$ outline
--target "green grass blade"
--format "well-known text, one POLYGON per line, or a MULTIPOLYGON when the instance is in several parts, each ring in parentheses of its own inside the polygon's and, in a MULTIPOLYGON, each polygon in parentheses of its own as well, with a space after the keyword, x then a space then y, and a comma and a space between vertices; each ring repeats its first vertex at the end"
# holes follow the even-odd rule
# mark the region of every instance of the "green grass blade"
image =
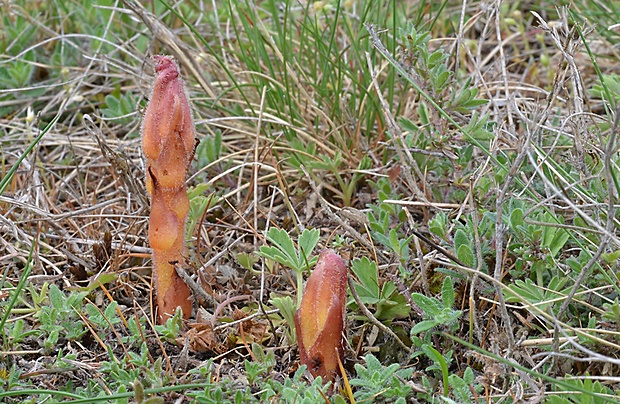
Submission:
POLYGON ((9 316, 19 297, 19 295, 24 287, 32 270, 31 264, 32 260, 33 253, 37 244, 36 241, 32 243, 23 273, 22 274, 8 304, 5 309, 5 312, 0 321, 0 331, 3 335, 3 340, 7 341, 6 340, 6 336, 4 333, 4 327, 9 316))
POLYGON ((61 108, 59 112, 53 118, 30 144, 13 165, 0 182, 0 195, 3 195, 6 189, 10 183, 19 167, 24 160, 42 139, 52 128, 60 117, 60 113, 64 110, 61 108))

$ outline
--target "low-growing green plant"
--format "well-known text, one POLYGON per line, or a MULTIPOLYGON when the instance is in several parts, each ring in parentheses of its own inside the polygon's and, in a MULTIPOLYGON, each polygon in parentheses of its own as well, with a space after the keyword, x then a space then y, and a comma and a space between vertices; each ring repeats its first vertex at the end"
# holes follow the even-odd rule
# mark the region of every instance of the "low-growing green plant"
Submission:
POLYGON ((398 258, 400 275, 405 277, 407 264, 410 258, 410 244, 414 235, 406 235, 401 226, 406 222, 406 213, 400 206, 383 202, 388 199, 395 200, 400 199, 400 195, 392 190, 390 182, 387 178, 381 178, 376 182, 370 181, 371 186, 377 191, 377 203, 367 205, 370 209, 367 214, 369 225, 373 239, 386 248, 398 258))
POLYGON ((572 287, 566 286, 570 278, 558 276, 554 276, 543 288, 530 279, 523 280, 519 279, 511 286, 511 290, 506 292, 506 300, 509 302, 520 302, 524 300, 545 312, 548 308, 555 308, 554 313, 559 308, 561 301, 558 300, 567 294, 572 287))
MULTIPOLYGON (((467 367, 463 373, 462 378, 456 374, 450 374, 448 381, 455 399, 451 401, 454 403, 467 404, 471 404, 476 402, 472 399, 472 391, 479 393, 484 387, 480 384, 476 383, 474 373, 471 367, 467 367)), ((444 397, 444 401, 448 399, 444 397)))
POLYGON ((427 373, 422 378, 422 385, 427 391, 422 393, 417 397, 431 402, 436 402, 437 398, 434 392, 438 388, 438 383, 431 381, 430 375, 437 374, 441 380, 441 384, 442 388, 440 397, 443 402, 449 403, 470 404, 478 402, 473 400, 474 392, 478 393, 482 390, 483 386, 476 382, 474 373, 471 367, 467 367, 464 371, 462 377, 454 373, 449 372, 452 359, 452 351, 443 354, 428 343, 424 343, 420 346, 420 350, 416 356, 423 354, 431 361, 431 365, 425 368, 427 373))
MULTIPOLYGON (((390 322, 396 319, 406 318, 409 314, 411 308, 408 304, 406 298, 398 291, 396 286, 393 281, 384 281, 380 285, 378 269, 376 263, 371 261, 366 257, 359 259, 354 259, 351 263, 351 270, 358 280, 354 282, 356 291, 362 302, 367 306, 375 308, 374 316, 378 319, 382 321, 390 322)), ((347 305, 355 308, 356 306, 354 299, 350 297, 347 305)))
POLYGON ((490 212, 484 212, 481 217, 477 222, 476 228, 474 228, 474 221, 471 215, 467 215, 464 223, 459 222, 455 223, 455 229, 453 237, 454 249, 455 254, 462 263, 471 268, 478 268, 479 264, 483 273, 488 271, 485 259, 492 256, 491 242, 495 229, 495 215, 490 212), (479 246, 483 260, 479 263, 476 252, 476 247, 474 243, 476 239, 476 232, 480 240, 479 246))
MULTIPOLYGON (((417 123, 408 117, 400 117, 399 124, 405 133, 405 145, 409 148, 425 151, 430 148, 435 149, 446 155, 456 155, 458 164, 465 168, 471 160, 473 147, 463 147, 455 148, 453 140, 456 135, 455 132, 442 130, 440 126, 433 124, 438 112, 467 115, 467 119, 463 120, 464 131, 472 139, 488 143, 494 137, 493 130, 495 125, 489 118, 488 114, 481 114, 477 111, 489 102, 485 99, 478 98, 479 89, 472 85, 471 76, 463 80, 449 68, 449 56, 441 46, 433 50, 429 45, 431 36, 427 28, 419 28, 409 20, 405 27, 399 28, 397 38, 401 45, 401 51, 398 57, 401 69, 407 72, 408 80, 416 80, 417 85, 433 102, 421 98, 417 108, 417 123)), ((440 174, 454 173, 454 165, 444 158, 436 158, 437 154, 419 153, 413 157, 422 171, 434 171, 440 174)), ((438 199, 444 199, 436 188, 431 191, 438 199)))
POLYGON ((351 206, 354 193, 363 177, 363 171, 371 168, 372 164, 372 160, 367 156, 362 157, 356 170, 354 170, 348 179, 343 174, 346 170, 341 152, 337 151, 334 157, 325 156, 319 161, 310 161, 307 167, 316 170, 325 170, 331 173, 335 178, 339 186, 341 193, 340 197, 344 206, 351 206))
POLYGON ((231 160, 226 160, 222 163, 216 163, 227 149, 223 141, 223 137, 221 129, 216 129, 211 136, 205 136, 196 147, 194 161, 193 163, 199 172, 196 175, 198 185, 199 184, 205 183, 212 177, 214 172, 218 174, 228 169, 231 164, 231 160), (203 168, 213 166, 216 170, 202 170, 203 168))
POLYGON ((415 368, 401 369, 397 363, 393 363, 388 366, 383 366, 379 360, 372 354, 367 354, 364 358, 366 366, 359 364, 355 364, 356 377, 350 379, 351 386, 358 387, 354 394, 356 402, 370 402, 380 397, 382 402, 391 402, 401 404, 407 403, 413 388, 407 382, 413 373, 415 368))
POLYGON ((603 303, 604 314, 602 314, 602 318, 607 320, 616 322, 616 324, 620 324, 620 303, 617 296, 612 303, 603 303))
POLYGON ((164 324, 159 325, 155 325, 155 329, 162 337, 170 342, 174 342, 179 335, 179 333, 183 325, 183 317, 184 315, 181 310, 177 309, 174 314, 174 315, 169 317, 164 324))
MULTIPOLYGON (((266 354, 264 362, 257 364, 245 360, 245 368, 253 375, 254 383, 260 383, 260 390, 253 395, 249 386, 237 383, 227 377, 216 383, 208 383, 204 390, 197 392, 192 391, 187 394, 199 403, 217 404, 225 402, 238 403, 262 403, 276 400, 283 403, 298 403, 311 404, 324 401, 332 384, 328 383, 324 386, 320 376, 308 384, 304 379, 305 365, 300 366, 293 375, 282 380, 265 376, 271 366, 270 354, 266 354)), ((203 367, 189 371, 195 376, 199 376, 200 380, 212 380, 212 360, 209 360, 203 367)), ((340 395, 336 394, 331 397, 330 403, 338 404, 345 404, 346 402, 340 395)))
MULTIPOLYGON (((325 397, 329 395, 328 391, 331 387, 331 383, 323 384, 321 377, 318 377, 309 384, 302 380, 304 372, 306 371, 306 366, 302 364, 292 377, 287 378, 282 382, 272 379, 266 381, 263 392, 259 396, 259 402, 266 402, 271 399, 278 397, 285 403, 296 403, 311 404, 325 401, 325 397)), ((345 404, 345 400, 341 397, 337 395, 332 398, 332 402, 336 404, 345 404)))
POLYGON ((600 381, 592 380, 586 372, 585 378, 565 378, 563 381, 569 386, 573 386, 577 389, 591 393, 591 395, 586 395, 582 393, 576 394, 565 388, 563 389, 555 388, 555 394, 549 394, 545 402, 548 404, 583 404, 587 403, 596 404, 601 404, 610 403, 609 398, 617 396, 612 389, 602 384, 600 381), (600 397, 599 395, 605 395, 607 398, 600 397))
POLYGON ((26 387, 30 384, 28 380, 22 380, 20 376, 21 376, 22 372, 17 364, 13 364, 7 369, 3 363, 0 363, 0 393, 7 392, 18 389, 22 389, 26 387))
POLYGON ((21 303, 30 306, 30 302, 31 302, 35 311, 39 310, 41 306, 48 302, 48 294, 50 283, 44 282, 40 289, 30 282, 26 287, 27 294, 29 299, 27 301, 23 296, 21 299, 21 303))
POLYGON ((275 352, 271 350, 266 351, 259 345, 255 343, 252 346, 252 350, 253 356, 257 361, 251 361, 245 360, 244 365, 249 384, 252 385, 261 382, 269 377, 269 374, 273 369, 276 364, 275 352))
POLYGON ((83 301, 86 295, 86 292, 72 292, 67 295, 63 292, 53 283, 48 290, 49 305, 44 305, 36 315, 40 323, 39 329, 44 332, 44 338, 42 341, 42 346, 46 351, 50 351, 55 348, 61 338, 71 341, 80 340, 82 336, 88 332, 78 313, 82 310, 83 301))
POLYGON ((34 64, 25 62, 15 61, 8 67, 0 67, 0 88, 4 89, 13 88, 18 88, 27 86, 30 82, 31 77, 34 71, 34 64))
POLYGON ((537 285, 542 287, 549 282, 547 278, 557 275, 558 255, 570 238, 569 232, 560 226, 564 225, 564 217, 546 212, 531 216, 533 222, 527 223, 523 217, 523 211, 521 207, 516 207, 510 211, 509 224, 515 235, 515 240, 509 247, 518 257, 526 262, 535 276, 537 285))
POLYGON ((154 362, 151 361, 146 343, 142 343, 139 352, 128 351, 128 357, 119 359, 113 354, 112 347, 108 347, 108 353, 110 360, 102 362, 100 371, 107 376, 108 388, 115 390, 122 386, 131 386, 135 380, 139 380, 142 385, 148 388, 160 387, 165 386, 168 381, 169 377, 168 373, 163 370, 162 363, 162 357, 157 358, 154 362))
POLYGON ((433 218, 429 220, 428 224, 428 228, 430 232, 444 241, 448 241, 449 234, 450 220, 448 216, 445 212, 438 212, 433 218))
POLYGON ((319 257, 311 255, 319 240, 319 229, 310 230, 304 229, 298 238, 298 247, 296 247, 292 239, 285 230, 271 227, 267 233, 266 238, 273 246, 261 246, 259 252, 261 256, 272 260, 294 271, 297 277, 297 308, 300 304, 303 287, 303 271, 309 271, 316 263, 319 257))
POLYGON ((102 311, 95 305, 92 303, 87 303, 85 308, 88 315, 87 317, 96 331, 105 331, 107 334, 112 327, 122 322, 117 313, 118 305, 117 301, 113 301, 102 311))
POLYGON ((332 242, 332 247, 336 249, 342 248, 350 243, 351 240, 347 237, 343 236, 339 234, 335 234, 333 239, 332 242))
MULTIPOLYGON (((424 319, 413 326, 411 330, 411 337, 413 344, 418 350, 413 352, 413 357, 426 356, 433 363, 425 369, 431 373, 435 372, 439 374, 443 384, 443 397, 448 398, 451 384, 450 379, 449 367, 452 361, 453 351, 439 352, 433 345, 432 338, 433 330, 442 327, 452 331, 459 325, 455 322, 461 315, 461 310, 454 310, 455 294, 453 282, 450 276, 446 276, 442 286, 441 300, 435 297, 429 297, 419 293, 412 293, 411 298, 424 314, 424 319), (423 332, 424 336, 420 337, 423 332)), ((431 384, 426 375, 423 384, 429 392, 434 391, 430 388, 431 384)), ((458 379, 453 382, 460 393, 461 384, 458 379)))
POLYGON ((223 151, 222 134, 221 130, 217 129, 212 136, 205 137, 198 145, 196 148, 195 155, 198 167, 205 167, 217 161, 220 157, 223 151))
POLYGON ((7 323, 5 327, 4 333, 6 338, 3 344, 8 347, 16 347, 30 337, 39 335, 41 331, 35 330, 26 330, 26 322, 22 319, 17 319, 16 321, 7 323))
MULTIPOLYGON (((447 354, 442 354, 428 343, 424 343, 419 347, 422 353, 428 357, 431 361, 432 365, 427 367, 426 371, 430 373, 435 372, 439 373, 441 377, 443 386, 443 397, 448 397, 449 393, 449 368, 452 358, 452 351, 447 354)), ((428 386, 428 383, 424 383, 425 386, 428 386)))
POLYGON ((143 341, 144 343, 144 332, 147 321, 146 317, 142 316, 138 317, 132 317, 127 320, 127 327, 128 335, 121 337, 123 343, 132 346, 140 346, 143 341))
POLYGON ((371 226, 371 229, 386 234, 395 222, 399 223, 404 221, 405 217, 400 208, 396 205, 385 203, 386 200, 399 200, 402 196, 393 189, 389 179, 385 177, 381 177, 376 181, 369 181, 369 184, 376 193, 376 201, 367 206, 370 210, 367 215, 371 226))
MULTIPOLYGON (((105 107, 101 109, 101 112, 104 117, 118 124, 127 125, 138 120, 135 113, 137 101, 130 92, 123 93, 119 90, 105 96, 105 107)), ((138 137, 138 132, 129 135, 129 138, 138 137)))
POLYGON ((186 238, 191 238, 199 221, 207 210, 216 205, 219 201, 219 197, 213 192, 207 195, 203 194, 209 189, 209 185, 204 183, 200 183, 195 186, 188 189, 189 209, 185 230, 186 238))
POLYGON ((286 323, 286 332, 287 340, 289 344, 293 344, 297 342, 296 332, 294 324, 294 314, 297 307, 295 301, 289 296, 273 296, 273 293, 270 302, 271 304, 278 309, 280 315, 286 323))
POLYGON ((589 95, 602 100, 606 101, 612 108, 617 105, 620 100, 620 76, 616 74, 611 74, 607 75, 602 75, 602 83, 594 84, 593 86, 589 91, 589 95), (607 98, 611 95, 611 99, 607 98))
POLYGON ((411 298, 422 311, 425 319, 414 325, 411 330, 411 337, 416 341, 415 337, 419 334, 440 326, 445 326, 449 329, 453 328, 457 320, 462 313, 460 310, 454 310, 455 294, 453 282, 450 276, 446 276, 443 283, 441 291, 442 291, 441 299, 434 297, 429 297, 419 293, 412 293, 411 298))

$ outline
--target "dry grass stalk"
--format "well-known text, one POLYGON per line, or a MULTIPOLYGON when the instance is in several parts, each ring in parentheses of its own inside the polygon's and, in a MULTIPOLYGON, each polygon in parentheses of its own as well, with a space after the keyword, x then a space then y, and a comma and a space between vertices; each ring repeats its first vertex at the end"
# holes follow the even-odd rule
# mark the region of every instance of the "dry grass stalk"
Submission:
POLYGON ((181 307, 186 318, 192 313, 191 290, 175 271, 174 264, 183 261, 185 222, 190 208, 185 183, 188 168, 194 153, 195 142, 194 127, 190 108, 178 67, 169 56, 155 56, 156 68, 156 78, 151 98, 145 113, 142 126, 142 146, 147 162, 146 188, 151 197, 151 208, 148 237, 153 251, 154 270, 158 312, 158 319, 161 324, 174 313, 177 307, 181 307))

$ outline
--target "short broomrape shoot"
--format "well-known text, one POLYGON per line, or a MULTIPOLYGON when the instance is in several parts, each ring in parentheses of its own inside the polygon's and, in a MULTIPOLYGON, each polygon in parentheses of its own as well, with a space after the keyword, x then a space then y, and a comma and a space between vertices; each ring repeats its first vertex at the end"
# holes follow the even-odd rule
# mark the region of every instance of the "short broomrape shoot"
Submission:
POLYGON ((321 376, 324 382, 333 381, 334 377, 340 373, 338 362, 343 360, 343 334, 346 299, 347 269, 345 263, 339 255, 330 250, 325 250, 320 253, 316 266, 308 280, 304 292, 300 307, 295 314, 295 323, 300 354, 300 362, 308 367, 311 374, 315 377, 321 376))
POLYGON ((146 187, 151 199, 151 209, 148 236, 153 255, 158 322, 164 323, 176 310, 180 306, 186 319, 192 312, 191 291, 176 271, 173 265, 183 263, 185 223, 189 210, 189 203, 185 182, 188 169, 194 153, 195 143, 194 126, 190 107, 178 67, 169 56, 154 56, 156 77, 151 96, 142 122, 142 145, 147 164, 146 177, 146 187))

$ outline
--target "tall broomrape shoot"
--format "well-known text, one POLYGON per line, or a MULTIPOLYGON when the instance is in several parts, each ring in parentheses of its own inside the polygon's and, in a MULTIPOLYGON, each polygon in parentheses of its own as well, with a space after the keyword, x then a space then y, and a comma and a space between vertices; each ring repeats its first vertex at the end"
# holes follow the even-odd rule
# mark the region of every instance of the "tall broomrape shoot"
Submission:
POLYGON ((163 323, 174 313, 177 307, 181 307, 186 318, 191 314, 192 306, 190 289, 175 271, 174 264, 183 262, 185 223, 190 208, 185 183, 187 172, 194 153, 195 139, 193 122, 190 107, 178 67, 169 56, 154 56, 156 76, 151 97, 144 116, 142 126, 142 145, 147 164, 146 181, 146 188, 151 197, 151 209, 148 236, 153 255, 156 296, 159 323, 163 323))
POLYGON ((325 250, 320 253, 316 266, 307 282, 300 307, 295 314, 295 323, 300 354, 300 362, 306 365, 314 377, 321 376, 324 382, 331 381, 339 372, 338 360, 343 361, 343 336, 346 295, 347 268, 342 258, 331 250, 325 250))

